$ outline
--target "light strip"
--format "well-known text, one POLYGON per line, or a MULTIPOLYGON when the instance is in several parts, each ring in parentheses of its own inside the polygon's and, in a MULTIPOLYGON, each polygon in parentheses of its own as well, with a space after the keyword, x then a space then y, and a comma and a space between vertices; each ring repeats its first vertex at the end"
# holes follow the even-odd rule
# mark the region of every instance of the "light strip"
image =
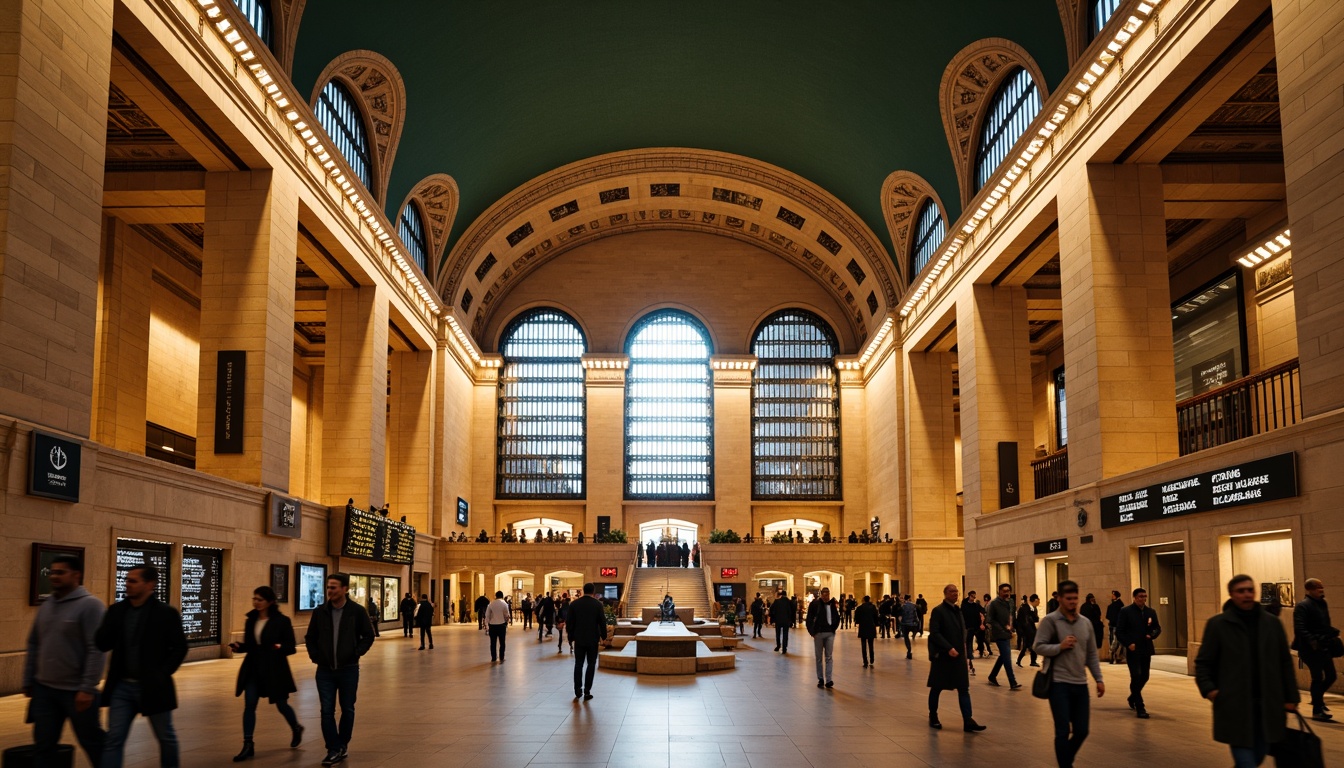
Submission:
MULTIPOLYGON (((331 176, 365 223, 369 226, 377 241, 374 246, 380 245, 404 274, 409 284, 436 316, 441 314, 439 303, 430 291, 423 285, 390 237, 386 237, 382 219, 383 213, 375 207, 371 208, 362 200, 355 187, 346 180, 344 171, 333 158, 338 153, 327 147, 321 135, 311 130, 306 122, 251 49, 251 44, 247 36, 240 33, 216 0, 196 0, 210 25, 253 75, 258 85, 272 100, 299 135, 310 153, 331 176)), ((473 351, 473 359, 480 359, 473 351)))
POLYGON ((453 335, 470 358, 481 367, 499 367, 490 365, 488 361, 484 361, 473 341, 457 321, 456 317, 451 312, 445 316, 453 335))
POLYGON ((1288 228, 1279 234, 1253 249, 1237 260, 1243 267, 1252 268, 1275 257, 1284 250, 1291 248, 1291 232, 1288 228))
MULTIPOLYGON (((1064 96, 1064 100, 1032 139, 996 185, 984 187, 991 190, 983 203, 966 217, 959 234, 953 236, 917 289, 905 303, 898 314, 904 320, 928 292, 934 281, 983 221, 992 216, 993 212, 1009 198, 1007 193, 1020 179, 1047 141, 1077 107, 1081 105, 1091 89, 1108 70, 1124 47, 1132 40, 1138 30, 1153 14, 1163 0, 1141 0, 1129 18, 1118 28, 1110 42, 1104 47, 1068 93, 1064 96)), ((880 334, 868 348, 875 349, 880 334)), ((865 352, 863 363, 872 352, 865 352)))

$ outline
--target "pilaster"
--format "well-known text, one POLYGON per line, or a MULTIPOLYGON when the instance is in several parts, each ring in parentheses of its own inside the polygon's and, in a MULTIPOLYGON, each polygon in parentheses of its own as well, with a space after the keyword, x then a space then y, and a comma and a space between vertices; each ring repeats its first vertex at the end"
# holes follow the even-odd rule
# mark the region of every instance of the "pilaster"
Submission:
POLYGON ((353 497, 357 505, 368 503, 380 506, 385 500, 385 461, 387 423, 388 306, 377 285, 331 290, 327 292, 327 330, 325 350, 323 457, 323 504, 338 505, 353 497))
MULTIPOLYGON (((624 389, 629 360, 627 355, 601 354, 585 354, 582 358, 585 375, 587 422, 585 455, 587 463, 587 486, 584 528, 596 536, 598 515, 611 515, 611 529, 624 529, 623 512, 624 488, 624 389)), ((627 531, 633 542, 639 533, 627 531)))
POLYGON ((725 530, 730 528, 741 535, 752 531, 753 461, 752 383, 757 361, 756 355, 714 355, 710 358, 713 377, 715 481, 716 504, 712 528, 725 530))

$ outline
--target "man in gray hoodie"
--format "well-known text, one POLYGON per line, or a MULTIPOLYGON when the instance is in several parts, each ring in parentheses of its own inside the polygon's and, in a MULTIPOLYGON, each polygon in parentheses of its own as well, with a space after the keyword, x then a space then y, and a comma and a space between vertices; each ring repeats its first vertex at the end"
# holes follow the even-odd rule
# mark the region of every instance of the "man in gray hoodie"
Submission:
POLYGON ((71 720, 76 737, 92 765, 99 766, 103 755, 105 734, 100 725, 97 702, 98 686, 104 669, 105 655, 95 645, 95 635, 105 614, 105 605, 82 586, 82 562, 75 555, 58 555, 47 570, 53 593, 42 603, 28 637, 22 691, 30 698, 35 749, 33 766, 40 768, 54 764, 54 755, 67 719, 71 720))

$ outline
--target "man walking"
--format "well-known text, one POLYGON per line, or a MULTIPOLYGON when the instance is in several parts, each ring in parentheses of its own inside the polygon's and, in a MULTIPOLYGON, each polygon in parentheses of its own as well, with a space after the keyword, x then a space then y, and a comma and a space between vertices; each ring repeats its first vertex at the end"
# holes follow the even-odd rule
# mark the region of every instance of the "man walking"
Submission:
POLYGON ((555 602, 551 594, 547 593, 539 599, 537 607, 537 619, 538 641, 542 641, 544 632, 545 639, 549 639, 552 635, 553 624, 555 619, 555 602))
POLYGON ((979 630, 982 614, 977 600, 975 591, 971 590, 964 601, 960 605, 964 627, 966 632, 964 640, 966 661, 971 675, 975 675, 974 663, 975 637, 979 630))
POLYGON ((1052 677, 1049 698, 1055 733, 1054 746, 1058 765, 1062 768, 1071 768, 1082 743, 1088 737, 1090 708, 1086 676, 1089 669, 1096 684, 1098 699, 1104 695, 1105 690, 1092 621, 1078 614, 1079 602, 1078 585, 1069 579, 1058 583, 1059 608, 1043 618, 1037 631, 1035 650, 1049 660, 1049 672, 1052 677))
MULTIPOLYGON (((416 609, 415 622, 420 634, 420 650, 425 650, 425 644, 428 639, 428 649, 433 650, 432 623, 434 611, 433 605, 429 600, 427 594, 422 593, 416 609)), ((375 636, 377 636, 375 623, 375 636)))
POLYGON ((909 595, 905 595, 900 605, 897 617, 900 635, 903 639, 907 650, 906 660, 913 660, 911 638, 918 626, 918 617, 917 610, 909 595))
POLYGON ((1225 603, 1222 612, 1206 621, 1195 663, 1196 682, 1201 695, 1213 703, 1213 724, 1215 740, 1229 745, 1236 768, 1248 768, 1261 765, 1271 745, 1283 740, 1286 727, 1286 711, 1296 712, 1300 698, 1287 639, 1279 619, 1266 612, 1257 601, 1257 585, 1251 576, 1239 573, 1228 582, 1229 600, 1225 603))
POLYGON ((1294 621, 1294 640, 1291 648, 1298 651, 1300 660, 1310 669, 1312 718, 1319 721, 1329 721, 1333 719, 1326 709, 1324 703, 1324 693, 1329 690, 1336 680, 1336 672, 1334 666, 1335 649, 1340 648, 1340 630, 1332 626, 1328 607, 1325 600, 1325 588, 1321 579, 1311 578, 1304 585, 1307 596, 1295 606, 1293 617, 1294 621))
POLYGON ((574 684, 575 700, 582 696, 585 701, 593 699, 592 691, 600 644, 605 638, 607 628, 605 612, 601 603, 594 596, 595 586, 592 582, 584 584, 582 596, 569 604, 566 628, 573 647, 574 659, 574 684))
POLYGON ((489 598, 482 594, 474 601, 474 607, 478 621, 478 631, 486 629, 485 613, 491 602, 489 598))
POLYGON ((1124 646, 1120 644, 1116 638, 1116 634, 1121 610, 1125 607, 1120 592, 1113 590, 1111 600, 1106 609, 1105 617, 1108 631, 1107 646, 1110 653, 1109 663, 1114 664, 1123 653, 1124 646))
POLYGON ((833 656, 835 635, 839 628, 840 616, 838 605, 831 597, 828 586, 820 589, 819 598, 813 601, 809 607, 806 620, 806 630, 813 636, 819 688, 833 688, 833 656))
POLYGON ((526 630, 532 628, 533 620, 534 604, 530 592, 525 595, 520 604, 523 620, 523 629, 526 630))
POLYGON ((958 604, 959 591, 957 585, 949 584, 943 589, 944 600, 932 610, 928 627, 931 667, 928 680, 929 694, 929 726, 934 729, 942 729, 938 714, 938 704, 942 690, 956 690, 963 721, 963 730, 967 732, 983 731, 987 727, 976 723, 973 717, 969 687, 968 664, 965 647, 967 634, 962 611, 958 604))
POLYGON ((861 648, 864 669, 875 665, 875 656, 874 641, 876 637, 879 618, 877 607, 872 602, 870 595, 865 594, 862 599, 862 603, 856 608, 854 619, 858 629, 857 633, 861 648))
POLYGON ((482 619, 488 628, 492 664, 496 662, 503 663, 505 654, 506 636, 507 628, 511 617, 509 606, 504 600, 503 591, 496 591, 494 600, 490 602, 482 613, 482 619))
POLYGON ((750 607, 750 611, 753 622, 753 632, 752 639, 761 638, 765 615, 765 606, 761 593, 757 592, 750 607))
POLYGON ((186 656, 187 648, 180 616, 177 610, 160 602, 155 595, 159 577, 157 569, 147 564, 130 568, 125 578, 125 598, 108 609, 95 637, 97 647, 112 654, 103 695, 109 709, 108 728, 101 763, 101 768, 121 768, 126 740, 137 713, 147 716, 159 744, 160 764, 163 768, 176 768, 180 765, 178 740, 172 722, 172 711, 178 707, 172 677, 186 656))
POLYGON ((51 767, 67 718, 71 721, 78 742, 95 768, 101 764, 106 734, 100 725, 97 693, 106 658, 94 640, 107 608, 81 585, 83 572, 81 559, 73 555, 58 555, 49 566, 48 575, 53 592, 42 604, 28 636, 23 681, 23 694, 32 700, 29 711, 33 726, 34 751, 32 764, 38 768, 51 767))
POLYGON ((417 607, 417 603, 412 596, 412 592, 407 592, 399 604, 399 612, 403 626, 403 637, 413 637, 414 621, 414 617, 417 607))
POLYGON ((356 602, 348 599, 350 576, 339 572, 329 576, 325 583, 326 602, 313 611, 305 636, 305 643, 310 660, 317 666, 315 680, 319 698, 321 726, 327 753, 321 765, 333 765, 346 760, 355 720, 355 709, 360 673, 359 661, 370 649, 374 641, 372 623, 365 609, 356 602), (338 698, 341 710, 339 726, 335 716, 338 698))
POLYGON ((793 601, 780 590, 770 608, 770 618, 775 627, 776 641, 775 651, 787 655, 787 650, 789 630, 795 621, 796 613, 793 601))
POLYGON ((921 593, 919 593, 915 602, 917 610, 918 622, 918 636, 922 637, 924 635, 925 617, 928 611, 928 604, 921 593))
POLYGON ((1015 606, 1013 602, 1011 585, 1007 583, 999 584, 997 598, 991 602, 987 614, 990 638, 998 650, 997 658, 989 674, 988 683, 998 688, 997 675, 1001 668, 1006 671, 1011 690, 1018 690, 1021 686, 1017 683, 1010 657, 1011 651, 1010 644, 1014 633, 1013 626, 1015 615, 1015 606))
POLYGON ((1126 662, 1130 672, 1131 681, 1128 702, 1131 709, 1135 710, 1138 718, 1149 719, 1142 693, 1143 689, 1150 677, 1151 659, 1155 652, 1153 641, 1162 632, 1156 612, 1147 605, 1147 592, 1141 587, 1134 590, 1132 603, 1120 611, 1116 635, 1119 642, 1126 650, 1126 662))

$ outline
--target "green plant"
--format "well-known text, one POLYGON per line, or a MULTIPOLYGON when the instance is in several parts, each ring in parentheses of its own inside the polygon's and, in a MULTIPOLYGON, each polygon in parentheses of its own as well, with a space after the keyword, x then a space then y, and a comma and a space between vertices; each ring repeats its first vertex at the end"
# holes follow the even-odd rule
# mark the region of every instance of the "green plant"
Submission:
POLYGON ((776 544, 787 543, 793 543, 794 539, 787 533, 783 532, 777 532, 771 536, 771 542, 776 544))
POLYGON ((741 543, 741 536, 730 529, 725 531, 716 529, 710 532, 709 539, 709 543, 741 543))
POLYGON ((598 543, 618 543, 622 544, 627 543, 627 536, 626 532, 620 529, 614 529, 603 535, 599 535, 597 538, 598 543))
POLYGON ((618 624, 616 612, 611 606, 604 606, 604 613, 607 626, 614 626, 618 624))
POLYGON ((724 625, 736 626, 737 622, 737 610, 735 602, 729 601, 720 603, 720 615, 724 620, 724 625))

